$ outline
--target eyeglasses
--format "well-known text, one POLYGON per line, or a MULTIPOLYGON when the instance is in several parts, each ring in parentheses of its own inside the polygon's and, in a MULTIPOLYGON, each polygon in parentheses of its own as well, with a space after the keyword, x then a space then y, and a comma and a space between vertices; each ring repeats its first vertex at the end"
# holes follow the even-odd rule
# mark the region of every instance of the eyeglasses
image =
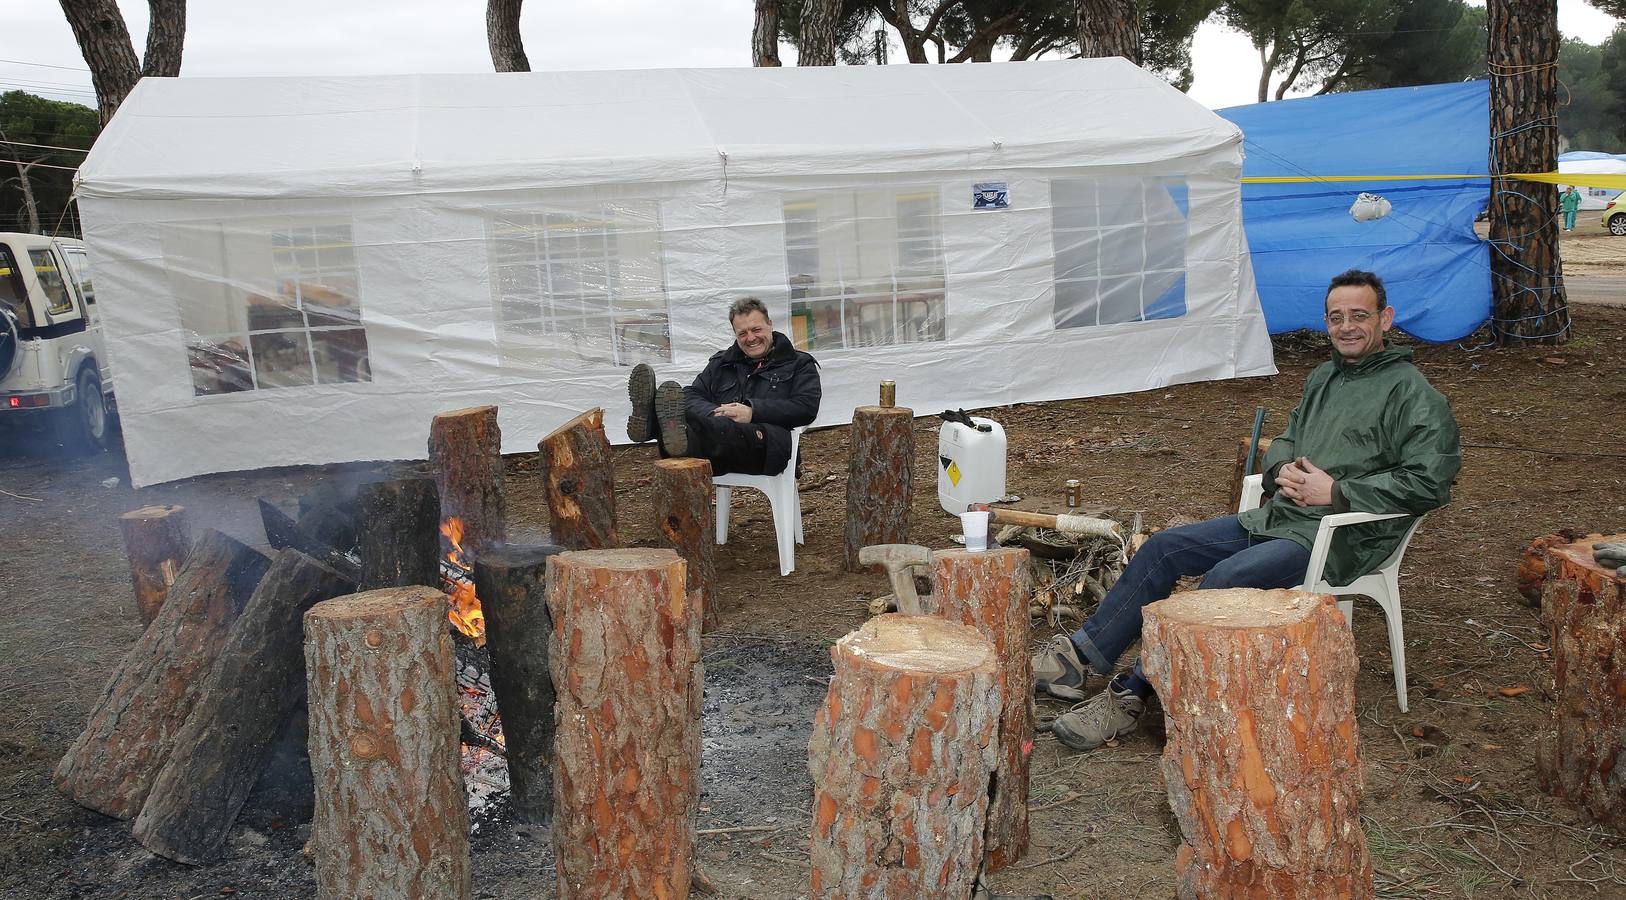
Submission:
MULTIPOLYGON (((1348 320, 1357 326, 1364 325, 1377 314, 1364 311, 1357 311, 1349 315, 1348 320)), ((1325 320, 1328 325, 1336 327, 1344 324, 1345 316, 1341 313, 1334 312, 1326 315, 1325 320)))

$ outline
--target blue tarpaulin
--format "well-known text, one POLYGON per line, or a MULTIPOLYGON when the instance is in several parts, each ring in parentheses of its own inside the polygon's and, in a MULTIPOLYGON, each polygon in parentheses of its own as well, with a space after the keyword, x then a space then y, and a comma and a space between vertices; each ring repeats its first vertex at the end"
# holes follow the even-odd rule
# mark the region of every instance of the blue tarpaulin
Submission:
POLYGON ((1330 277, 1349 268, 1369 269, 1384 278, 1398 328, 1427 341, 1449 341, 1468 335, 1489 318, 1491 307, 1490 247, 1474 234, 1473 221, 1487 203, 1490 183, 1484 179, 1389 180, 1386 175, 1485 175, 1488 171, 1488 82, 1475 82, 1354 92, 1225 108, 1217 112, 1243 129, 1246 158, 1243 177, 1305 178, 1297 183, 1243 184, 1244 223, 1264 312, 1271 333, 1323 327, 1323 302, 1330 277), (1392 203, 1392 212, 1384 218, 1357 223, 1348 211, 1361 192, 1376 193, 1392 203), (1348 176, 1375 176, 1361 181, 1321 181, 1348 176))

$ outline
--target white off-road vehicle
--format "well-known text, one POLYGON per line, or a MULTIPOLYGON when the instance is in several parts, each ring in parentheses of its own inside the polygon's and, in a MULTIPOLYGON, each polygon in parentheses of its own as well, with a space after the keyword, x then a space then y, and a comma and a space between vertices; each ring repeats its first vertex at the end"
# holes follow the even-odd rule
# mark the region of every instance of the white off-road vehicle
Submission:
POLYGON ((24 417, 50 416, 66 437, 87 450, 107 447, 114 409, 100 323, 84 244, 76 240, 21 233, 0 233, 0 428, 15 428, 24 417))

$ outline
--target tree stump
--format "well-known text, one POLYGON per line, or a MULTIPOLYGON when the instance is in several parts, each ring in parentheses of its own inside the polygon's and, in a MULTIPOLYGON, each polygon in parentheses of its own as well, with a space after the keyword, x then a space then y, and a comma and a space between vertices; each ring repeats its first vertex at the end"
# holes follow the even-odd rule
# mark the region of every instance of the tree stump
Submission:
POLYGON ((865 546, 883 544, 908 544, 909 540, 914 452, 913 411, 904 407, 859 406, 855 409, 852 419, 845 529, 844 564, 847 571, 863 571, 865 567, 858 562, 858 551, 865 546))
POLYGON ((437 415, 432 419, 428 448, 440 500, 442 521, 454 517, 462 521, 465 537, 463 546, 474 553, 488 543, 500 543, 506 540, 505 509, 500 430, 498 426, 497 407, 489 405, 456 410, 437 415))
POLYGON ((548 561, 547 592, 554 628, 547 653, 557 695, 554 771, 555 817, 552 830, 560 898, 687 897, 692 869, 693 827, 700 787, 700 721, 703 683, 699 611, 689 601, 684 562, 666 548, 563 552, 548 561))
MULTIPOLYGON (((1574 529, 1565 528, 1535 538, 1523 553, 1516 571, 1516 582, 1518 591, 1525 605, 1540 608, 1548 567, 1547 555, 1550 548, 1576 542, 1584 539, 1583 532, 1574 529)), ((1589 535, 1590 541, 1603 540, 1602 535, 1589 535)))
POLYGON ((1617 567, 1602 566, 1594 561, 1591 547, 1595 541, 1623 542, 1626 536, 1614 534, 1548 549, 1546 584, 1542 600, 1542 614, 1550 630, 1553 661, 1554 735, 1538 746, 1537 769, 1543 788, 1574 803, 1589 820, 1626 828, 1626 760, 1626 633, 1620 625, 1626 621, 1626 579, 1616 574, 1617 567))
POLYGON ((1185 839, 1176 856, 1179 897, 1354 898, 1374 896, 1373 873, 1357 806, 1363 788, 1354 705, 1354 678, 1358 666, 1352 635, 1331 596, 1280 590, 1227 589, 1180 593, 1144 608, 1142 664, 1164 703, 1168 737, 1161 763, 1169 798, 1185 839))
POLYGON ((149 625, 156 616, 185 559, 191 544, 190 527, 184 507, 173 505, 155 505, 134 510, 120 515, 120 527, 130 567, 138 617, 143 626, 149 625))
POLYGON ((990 790, 985 837, 986 872, 998 871, 1019 860, 1027 848, 1029 759, 1034 739, 1033 707, 1025 700, 1033 694, 1033 684, 1029 653, 1031 630, 1028 602, 1033 590, 1028 550, 1003 547, 979 553, 956 549, 936 552, 931 571, 932 592, 921 597, 926 612, 976 629, 993 644, 1002 695, 1007 698, 999 718, 998 759, 990 790))
POLYGON ((175 738, 194 707, 234 621, 271 563, 263 554, 213 529, 205 530, 189 554, 157 616, 124 658, 90 716, 86 728, 61 760, 53 776, 56 788, 79 804, 117 818, 128 819, 138 814, 175 738))
POLYGON ((833 647, 834 674, 825 702, 816 715, 809 750, 809 768, 814 785, 811 892, 814 897, 971 897, 983 859, 989 780, 998 762, 997 734, 1002 702, 995 648, 976 630, 941 618, 887 614, 870 619, 833 647))
POLYGON ((501 718, 510 783, 510 801, 515 818, 524 823, 548 825, 553 815, 552 768, 555 692, 548 662, 548 640, 554 631, 545 596, 547 559, 562 550, 555 545, 529 546, 501 545, 489 547, 476 558, 472 575, 482 607, 491 662, 490 678, 501 718))
POLYGON ((306 692, 301 643, 303 614, 314 604, 351 591, 349 581, 294 548, 280 551, 234 625, 192 712, 175 738, 172 752, 159 771, 132 831, 137 840, 150 851, 182 863, 203 864, 218 859, 230 828, 256 782, 280 732, 306 692))
POLYGON ((444 594, 431 587, 409 586, 354 594, 319 603, 305 615, 305 655, 310 715, 310 752, 315 791, 312 843, 315 853, 317 897, 338 900, 353 898, 467 898, 471 896, 466 794, 459 766, 459 719, 454 702, 453 655, 444 594))
POLYGON ((704 630, 707 621, 716 620, 715 595, 715 546, 712 471, 709 460, 689 458, 673 458, 656 461, 655 465, 653 507, 657 535, 662 544, 676 550, 687 565, 687 589, 696 595, 704 630))
POLYGON ((1251 470, 1247 466, 1247 459, 1251 438, 1244 437, 1239 439, 1231 477, 1231 493, 1227 513, 1234 513, 1238 509, 1241 499, 1243 479, 1248 475, 1263 473, 1262 465, 1266 453, 1273 440, 1269 438, 1260 437, 1251 470))
POLYGON ((442 520, 441 503, 435 481, 427 478, 366 483, 360 489, 358 495, 358 553, 361 559, 359 591, 411 585, 440 586, 440 559, 442 555, 440 528, 442 520))
POLYGON ((613 462, 610 447, 602 425, 603 409, 595 408, 577 416, 544 438, 539 444, 540 466, 544 476, 544 492, 551 514, 552 541, 566 548, 580 550, 613 548, 621 544, 617 533, 613 462))

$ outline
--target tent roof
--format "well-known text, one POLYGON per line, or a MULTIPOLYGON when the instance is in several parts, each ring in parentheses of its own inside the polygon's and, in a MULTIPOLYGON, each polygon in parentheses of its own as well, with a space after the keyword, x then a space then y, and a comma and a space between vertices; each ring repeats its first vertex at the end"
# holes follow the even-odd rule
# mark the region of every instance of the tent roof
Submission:
POLYGON ((141 79, 80 169, 81 191, 90 196, 205 197, 375 196, 443 191, 528 189, 575 184, 672 181, 741 177, 1155 164, 1241 143, 1239 129, 1152 75, 1116 58, 995 64, 696 69, 385 76, 141 79))

